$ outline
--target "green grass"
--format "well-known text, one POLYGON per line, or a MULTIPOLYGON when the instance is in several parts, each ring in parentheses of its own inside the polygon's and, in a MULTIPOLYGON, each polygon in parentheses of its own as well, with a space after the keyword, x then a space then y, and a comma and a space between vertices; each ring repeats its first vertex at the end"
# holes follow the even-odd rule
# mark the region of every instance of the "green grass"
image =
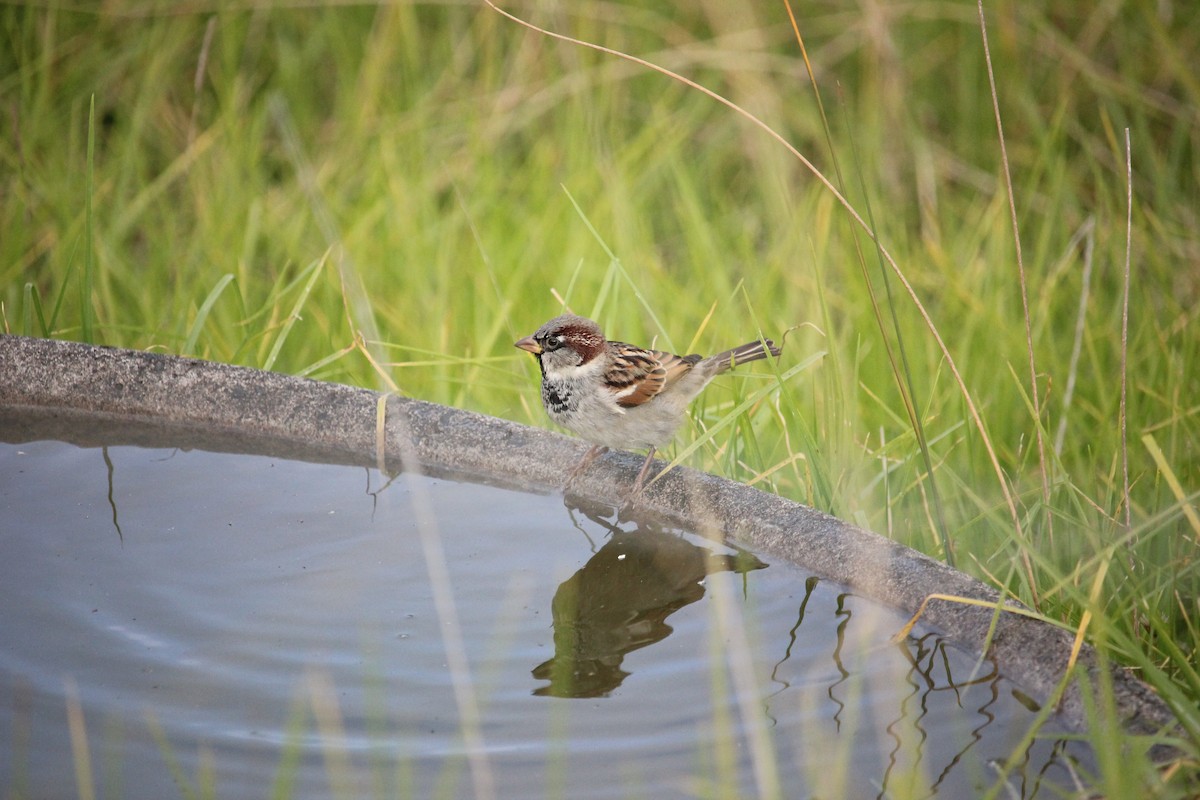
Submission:
MULTIPOLYGON (((664 65, 749 110, 815 164, 871 223, 926 310, 962 377, 964 395, 932 333, 861 227, 797 159, 756 125, 695 89, 641 65, 530 32, 483 6, 114 0, 101 6, 47 1, 0 5, 0 322, 6 331, 186 354, 368 386, 542 425, 533 361, 510 345, 560 310, 558 295, 619 338, 702 353, 792 328, 780 372, 723 380, 703 396, 678 450, 722 425, 684 460, 816 506, 955 563, 1074 627, 1090 615, 1087 634, 1111 659, 1134 667, 1185 715, 1187 762, 1163 776, 1148 767, 1103 777, 1108 796, 1174 796, 1195 790, 1200 732, 1200 524, 1194 512, 1200 488, 1200 85, 1193 68, 1200 45, 1200 7, 1189 3, 987 3, 988 29, 1025 272, 1040 414, 1035 415, 1016 251, 977 11, 971 3, 809 4, 795 11, 829 124, 826 129, 783 5, 565 3, 505 6, 546 28, 664 65), (1126 241, 1131 245, 1125 442, 1120 423, 1126 241), (1132 239, 1126 237, 1125 128, 1131 132, 1132 239), (919 439, 924 437, 937 487, 935 503, 919 439), (727 413, 761 392, 729 425, 727 413)), ((1103 747, 1128 745, 1110 731, 1103 747)))

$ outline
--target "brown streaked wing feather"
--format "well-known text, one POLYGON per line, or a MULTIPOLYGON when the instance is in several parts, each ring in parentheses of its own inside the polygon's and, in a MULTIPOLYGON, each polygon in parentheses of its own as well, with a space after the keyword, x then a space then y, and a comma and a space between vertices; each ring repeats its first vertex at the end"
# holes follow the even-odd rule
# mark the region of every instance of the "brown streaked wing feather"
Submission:
POLYGON ((690 372, 695 363, 700 360, 700 356, 689 356, 683 357, 663 351, 641 351, 637 360, 649 364, 654 364, 653 368, 646 372, 627 395, 618 399, 618 405, 626 408, 643 404, 657 396, 674 384, 682 377, 690 372))
POLYGON ((616 397, 617 405, 624 407, 631 407, 639 405, 651 399, 661 391, 665 382, 666 372, 654 353, 622 342, 610 342, 610 346, 614 349, 616 358, 607 376, 606 386, 616 397))
POLYGON ((666 354, 646 350, 621 342, 611 342, 610 346, 614 349, 616 358, 607 377, 606 386, 616 397, 617 405, 628 408, 641 405, 658 395, 669 383, 670 371, 661 358, 666 354))

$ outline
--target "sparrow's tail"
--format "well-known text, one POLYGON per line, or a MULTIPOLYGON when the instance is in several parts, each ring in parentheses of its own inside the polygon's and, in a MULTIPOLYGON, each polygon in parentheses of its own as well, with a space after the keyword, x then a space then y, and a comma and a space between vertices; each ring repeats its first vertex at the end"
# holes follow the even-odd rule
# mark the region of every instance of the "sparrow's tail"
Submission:
POLYGON ((715 365, 715 373, 723 372, 735 366, 745 363, 764 359, 768 356, 777 357, 781 354, 781 348, 775 345, 774 340, 766 339, 767 340, 750 342, 713 356, 704 360, 709 361, 715 365))

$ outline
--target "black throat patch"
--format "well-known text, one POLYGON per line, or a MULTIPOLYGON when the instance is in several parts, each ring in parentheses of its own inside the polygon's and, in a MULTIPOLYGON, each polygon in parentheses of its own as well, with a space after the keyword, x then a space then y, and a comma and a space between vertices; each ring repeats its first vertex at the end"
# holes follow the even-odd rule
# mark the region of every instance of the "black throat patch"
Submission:
POLYGON ((542 395, 544 404, 548 411, 552 413, 560 413, 566 411, 571 407, 570 396, 560 391, 560 389, 547 382, 543 382, 542 389, 542 395))

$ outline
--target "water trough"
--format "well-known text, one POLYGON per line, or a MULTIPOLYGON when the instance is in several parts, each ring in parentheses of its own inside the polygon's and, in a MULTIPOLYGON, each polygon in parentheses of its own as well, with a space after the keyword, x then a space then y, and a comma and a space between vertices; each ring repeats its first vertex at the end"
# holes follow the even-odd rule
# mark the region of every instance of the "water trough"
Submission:
MULTIPOLYGON (((171 441, 220 452, 249 453, 440 475, 543 494, 554 492, 587 447, 583 442, 556 433, 466 411, 361 389, 199 360, 52 340, 0 335, 0 441, 23 442, 54 438, 85 446, 171 441)), ((791 562, 889 607, 912 615, 931 592, 995 601, 998 593, 975 579, 915 551, 800 504, 711 475, 680 467, 648 487, 638 502, 638 511, 696 530, 706 530, 791 562)), ((1025 617, 936 600, 928 605, 922 621, 970 652, 979 653, 989 640, 989 657, 1036 702, 1045 703, 1060 682, 1073 646, 1071 633, 1025 617)), ((1174 725, 1170 711, 1151 689, 1123 669, 1113 668, 1109 675, 1119 715, 1130 732, 1155 733, 1174 725)), ((640 455, 615 453, 605 456, 575 484, 576 494, 601 501, 623 496, 640 464, 640 455)), ((1087 719, 1078 681, 1070 683, 1061 699, 1057 716, 1068 726, 1082 729, 1087 719)), ((1099 668, 1095 651, 1085 645, 1078 660, 1095 682, 1099 668)))

